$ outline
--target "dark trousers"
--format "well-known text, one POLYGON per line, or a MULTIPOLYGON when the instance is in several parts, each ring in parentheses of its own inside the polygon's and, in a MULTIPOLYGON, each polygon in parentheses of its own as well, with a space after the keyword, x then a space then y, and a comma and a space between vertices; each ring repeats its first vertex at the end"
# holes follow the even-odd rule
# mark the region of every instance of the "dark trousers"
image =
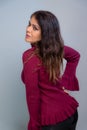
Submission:
POLYGON ((62 122, 58 123, 54 125, 43 126, 42 129, 43 130, 76 130, 76 126, 78 118, 78 113, 76 109, 75 115, 74 113, 71 117, 70 117, 62 122))

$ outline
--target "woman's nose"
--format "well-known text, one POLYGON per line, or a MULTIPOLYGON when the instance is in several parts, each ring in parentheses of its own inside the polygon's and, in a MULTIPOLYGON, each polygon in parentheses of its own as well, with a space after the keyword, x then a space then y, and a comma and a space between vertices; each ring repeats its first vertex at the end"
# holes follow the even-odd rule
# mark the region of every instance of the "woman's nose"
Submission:
POLYGON ((28 26, 27 29, 28 32, 31 32, 32 31, 32 27, 30 26, 28 26))

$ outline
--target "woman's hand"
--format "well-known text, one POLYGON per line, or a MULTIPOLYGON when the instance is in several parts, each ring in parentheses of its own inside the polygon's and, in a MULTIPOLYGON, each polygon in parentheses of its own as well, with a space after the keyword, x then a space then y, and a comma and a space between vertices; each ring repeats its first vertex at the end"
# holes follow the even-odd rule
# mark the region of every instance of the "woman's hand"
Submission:
POLYGON ((65 87, 62 87, 63 91, 68 94, 69 94, 69 90, 65 89, 65 87))

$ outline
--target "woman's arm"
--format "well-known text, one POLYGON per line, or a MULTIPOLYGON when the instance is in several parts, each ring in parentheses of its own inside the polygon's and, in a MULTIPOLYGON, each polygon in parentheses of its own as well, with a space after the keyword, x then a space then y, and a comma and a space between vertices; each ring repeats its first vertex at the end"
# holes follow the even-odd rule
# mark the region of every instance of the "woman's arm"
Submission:
POLYGON ((64 58, 66 61, 67 62, 66 65, 64 73, 62 76, 62 87, 63 85, 65 89, 74 91, 75 90, 79 90, 79 85, 78 80, 76 76, 76 70, 80 57, 80 56, 79 52, 78 52, 72 48, 67 46, 64 46, 64 58))
POLYGON ((26 98, 29 112, 30 116, 30 120, 28 125, 28 129, 31 130, 39 130, 41 129, 40 124, 40 90, 38 84, 38 68, 37 70, 38 59, 36 57, 32 57, 34 58, 31 58, 28 62, 24 64, 24 68, 22 78, 25 84, 26 88, 26 98))

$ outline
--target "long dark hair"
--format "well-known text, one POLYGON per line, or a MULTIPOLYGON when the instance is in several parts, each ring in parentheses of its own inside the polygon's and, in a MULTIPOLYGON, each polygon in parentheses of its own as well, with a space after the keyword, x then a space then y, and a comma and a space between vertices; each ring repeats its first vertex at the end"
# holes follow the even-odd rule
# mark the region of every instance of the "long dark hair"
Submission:
POLYGON ((60 32, 60 28, 58 20, 54 14, 48 11, 40 10, 35 12, 31 15, 31 19, 34 16, 38 23, 41 28, 41 41, 40 41, 36 44, 37 46, 37 50, 39 51, 37 51, 40 58, 41 58, 43 63, 47 70, 49 74, 49 79, 54 82, 57 80, 60 75, 61 65, 63 65, 63 53, 64 43, 60 32))

